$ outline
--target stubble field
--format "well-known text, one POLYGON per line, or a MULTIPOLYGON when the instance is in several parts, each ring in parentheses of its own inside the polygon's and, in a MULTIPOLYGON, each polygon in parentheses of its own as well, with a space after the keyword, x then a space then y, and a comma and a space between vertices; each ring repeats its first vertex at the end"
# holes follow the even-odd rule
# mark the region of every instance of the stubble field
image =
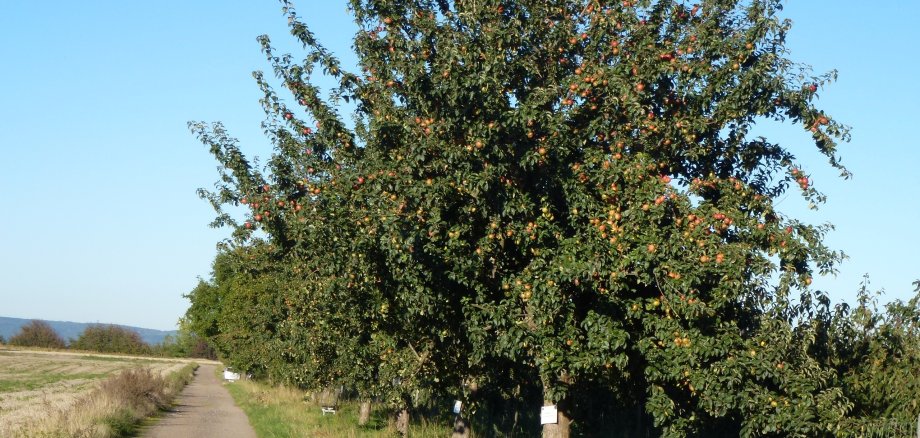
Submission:
POLYGON ((0 436, 15 436, 29 425, 74 409, 74 404, 99 385, 102 380, 124 370, 142 367, 164 376, 185 366, 185 362, 128 357, 54 352, 0 350, 0 436))

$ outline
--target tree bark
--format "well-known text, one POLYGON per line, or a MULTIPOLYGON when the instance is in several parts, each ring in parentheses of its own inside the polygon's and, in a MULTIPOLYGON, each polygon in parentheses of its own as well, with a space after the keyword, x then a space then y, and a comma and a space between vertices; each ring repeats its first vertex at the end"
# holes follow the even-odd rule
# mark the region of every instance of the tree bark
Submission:
POLYGON ((371 400, 362 400, 360 404, 359 410, 359 414, 358 425, 363 426, 367 424, 370 420, 371 408, 371 400))
MULTIPOLYGON (((542 430, 542 438, 570 438, 570 420, 567 415, 562 409, 558 409, 557 423, 553 424, 544 424, 542 430)), ((553 401, 544 401, 545 406, 553 405, 553 401)))
MULTIPOLYGON (((452 435, 451 438, 470 438, 472 435, 472 421, 464 416, 464 409, 461 409, 455 417, 452 435)), ((469 390, 467 401, 475 399, 479 388, 477 379, 473 377, 468 377, 465 381, 466 386, 469 390)))
POLYGON ((398 413, 396 421, 396 428, 401 437, 407 437, 409 433, 409 413, 408 409, 402 409, 398 413))

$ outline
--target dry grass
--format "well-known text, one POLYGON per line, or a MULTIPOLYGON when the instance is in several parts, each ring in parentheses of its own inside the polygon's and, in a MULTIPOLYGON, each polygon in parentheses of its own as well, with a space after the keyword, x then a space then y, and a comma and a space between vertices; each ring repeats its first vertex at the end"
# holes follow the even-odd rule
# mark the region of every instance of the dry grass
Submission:
POLYGON ((20 354, 12 355, 0 353, 0 437, 117 437, 129 434, 140 420, 167 406, 172 398, 190 380, 195 366, 172 362, 139 361, 130 359, 117 360, 75 356, 33 356, 20 354))

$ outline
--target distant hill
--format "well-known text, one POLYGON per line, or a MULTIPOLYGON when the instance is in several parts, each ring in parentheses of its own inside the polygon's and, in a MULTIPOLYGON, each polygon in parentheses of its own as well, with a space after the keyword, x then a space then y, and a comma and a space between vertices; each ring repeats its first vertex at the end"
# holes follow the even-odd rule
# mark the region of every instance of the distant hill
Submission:
MULTIPOLYGON (((87 326, 95 324, 96 323, 82 323, 62 321, 55 321, 43 320, 49 324, 64 340, 77 339, 87 326)), ((147 343, 151 345, 157 344, 161 342, 169 335, 175 335, 177 331, 166 331, 128 326, 115 324, 121 327, 137 332, 140 337, 147 343)), ((20 328, 31 321, 31 319, 27 319, 4 317, 0 317, 0 336, 7 340, 19 332, 20 328)))

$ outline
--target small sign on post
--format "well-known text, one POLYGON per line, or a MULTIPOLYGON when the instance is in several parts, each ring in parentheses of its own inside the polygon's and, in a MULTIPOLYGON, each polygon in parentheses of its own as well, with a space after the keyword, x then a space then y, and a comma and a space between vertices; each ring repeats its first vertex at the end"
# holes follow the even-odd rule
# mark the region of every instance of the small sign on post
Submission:
POLYGON ((558 413, 556 405, 552 405, 548 406, 541 406, 540 417, 541 424, 556 424, 558 421, 558 413))
POLYGON ((460 414, 462 407, 462 403, 460 400, 456 400, 454 403, 453 408, 453 413, 456 414, 460 414))
POLYGON ((223 375, 224 379, 230 382, 234 382, 235 381, 240 380, 241 376, 239 372, 235 372, 230 368, 225 368, 223 375))

